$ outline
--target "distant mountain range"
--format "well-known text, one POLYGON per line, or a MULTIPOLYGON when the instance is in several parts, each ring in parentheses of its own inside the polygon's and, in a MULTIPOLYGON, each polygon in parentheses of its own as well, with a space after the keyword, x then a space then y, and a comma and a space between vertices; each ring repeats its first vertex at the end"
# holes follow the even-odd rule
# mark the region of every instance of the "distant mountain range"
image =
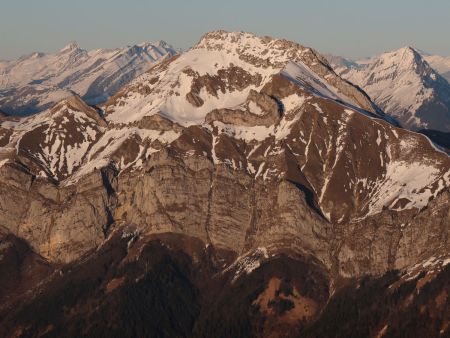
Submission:
POLYGON ((56 53, 52 54, 35 53, 10 61, 0 61, 0 108, 7 113, 15 115, 27 115, 44 110, 52 106, 62 99, 76 94, 80 96, 90 104, 97 104, 105 101, 121 87, 150 68, 154 63, 173 55, 177 52, 174 48, 163 41, 152 43, 148 42, 128 47, 115 49, 100 49, 88 51, 81 48, 75 43, 71 43, 56 53))
POLYGON ((328 60, 337 73, 349 81, 359 86, 366 91, 373 100, 379 106, 388 114, 396 118, 405 127, 416 131, 426 129, 444 132, 450 132, 450 85, 444 77, 431 67, 427 60, 433 61, 445 75, 445 59, 433 56, 424 56, 412 47, 406 47, 395 51, 386 53, 372 58, 353 61, 338 57, 329 56, 328 60))

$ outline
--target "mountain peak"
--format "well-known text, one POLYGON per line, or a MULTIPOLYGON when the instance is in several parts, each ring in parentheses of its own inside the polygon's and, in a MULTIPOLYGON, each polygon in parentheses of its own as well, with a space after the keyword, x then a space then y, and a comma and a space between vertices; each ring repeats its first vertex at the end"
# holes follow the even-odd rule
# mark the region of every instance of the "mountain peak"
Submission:
POLYGON ((166 42, 162 40, 159 40, 155 41, 144 41, 136 45, 139 47, 144 48, 152 46, 157 47, 165 48, 166 47, 173 47, 166 42))
POLYGON ((433 70, 418 50, 410 46, 406 46, 399 49, 379 55, 363 62, 359 63, 360 67, 349 67, 341 64, 340 74, 351 82, 357 84, 366 91, 385 112, 399 120, 403 126, 416 130, 426 128, 434 129, 442 131, 448 131, 450 127, 450 117, 448 113, 450 86, 440 75, 433 70))
POLYGON ((167 41, 162 40, 158 40, 151 43, 151 44, 157 47, 171 49, 173 49, 173 46, 166 42, 167 41))
POLYGON ((363 92, 340 78, 333 72, 324 58, 313 50, 291 41, 259 36, 244 32, 228 32, 220 30, 205 34, 196 46, 179 56, 174 63, 169 62, 163 66, 154 68, 144 78, 136 80, 130 87, 124 88, 121 95, 115 97, 106 104, 105 117, 116 123, 134 123, 144 116, 162 113, 166 117, 180 124, 190 124, 202 121, 212 109, 229 109, 246 102, 250 89, 262 90, 265 85, 270 85, 274 76, 281 76, 289 81, 296 83, 305 90, 315 95, 324 96, 359 107, 371 113, 379 115, 379 111, 363 92), (125 105, 132 92, 140 98, 129 105, 125 105), (130 108, 142 100, 139 106, 130 108))
POLYGON ((208 51, 224 53, 238 57, 239 59, 265 69, 272 68, 284 68, 288 62, 305 62, 308 64, 307 60, 317 60, 323 63, 327 63, 320 55, 309 48, 292 41, 265 36, 259 36, 252 33, 239 31, 240 32, 230 32, 222 30, 217 30, 205 34, 200 40, 192 49, 197 50, 203 49, 208 51))
POLYGON ((175 48, 173 46, 166 42, 162 40, 159 40, 155 41, 145 41, 129 48, 134 48, 136 47, 142 50, 149 51, 151 50, 162 53, 176 54, 177 52, 175 48))
POLYGON ((259 36, 251 32, 235 31, 216 30, 207 33, 202 36, 198 44, 193 48, 198 47, 197 48, 221 45, 224 47, 238 46, 236 47, 246 47, 246 49, 253 49, 260 45, 275 47, 283 43, 287 45, 286 47, 295 47, 300 49, 307 48, 295 42, 282 39, 278 39, 268 36, 259 36))
POLYGON ((77 42, 73 41, 72 41, 64 47, 59 51, 61 53, 70 52, 72 51, 80 48, 77 42))
POLYGON ((399 51, 402 51, 406 53, 418 53, 417 49, 416 49, 412 46, 409 45, 405 46, 399 49, 399 51))
POLYGON ((220 29, 219 30, 215 30, 205 33, 200 39, 200 41, 211 39, 222 39, 232 35, 234 36, 238 36, 244 34, 246 34, 242 31, 228 31, 220 29))
POLYGON ((73 93, 73 95, 67 97, 62 100, 53 106, 49 111, 53 114, 58 114, 62 111, 64 111, 68 108, 73 111, 80 112, 78 113, 83 113, 90 118, 94 120, 100 125, 105 126, 105 123, 96 109, 90 106, 77 94, 73 93))
POLYGON ((422 58, 419 53, 416 49, 410 46, 406 46, 396 50, 382 54, 378 58, 384 62, 387 62, 395 64, 399 66, 409 66, 413 64, 422 64, 423 62, 422 58))
POLYGON ((413 47, 409 46, 405 46, 407 47, 402 48, 404 55, 407 55, 413 58, 414 58, 415 62, 418 62, 423 63, 423 60, 421 55, 419 51, 413 47))
POLYGON ((71 107, 75 108, 80 111, 83 111, 90 108, 82 99, 79 95, 74 93, 73 95, 67 97, 58 103, 57 105, 66 104, 70 105, 71 107))

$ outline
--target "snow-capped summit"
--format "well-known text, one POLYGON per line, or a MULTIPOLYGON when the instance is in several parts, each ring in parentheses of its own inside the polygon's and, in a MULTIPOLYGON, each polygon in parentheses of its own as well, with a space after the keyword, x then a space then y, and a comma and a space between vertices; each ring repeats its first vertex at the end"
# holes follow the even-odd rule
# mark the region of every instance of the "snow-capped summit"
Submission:
POLYGON ((104 101, 116 92, 119 88, 147 70, 157 61, 171 56, 177 53, 170 45, 162 41, 154 43, 148 42, 138 45, 115 49, 100 49, 88 51, 83 49, 76 43, 72 42, 54 54, 35 53, 25 56, 13 61, 0 62, 0 107, 8 113, 20 115, 33 113, 47 109, 60 100, 75 93, 80 95, 91 104, 97 104, 104 101))
POLYGON ((450 131, 450 84, 428 64, 416 49, 408 46, 400 49, 377 56, 370 59, 360 61, 350 64, 339 63, 334 65, 335 69, 341 76, 363 88, 376 103, 387 113, 396 118, 406 127, 414 130, 427 129, 437 130, 446 132, 450 131))
POLYGON ((59 53, 63 53, 72 51, 80 48, 77 42, 73 41, 68 44, 59 51, 59 53))
POLYGON ((160 113, 179 123, 188 124, 201 122, 212 109, 233 108, 245 102, 251 90, 260 90, 271 81, 273 76, 282 72, 303 87, 314 92, 318 95, 359 107, 376 116, 381 113, 365 93, 343 80, 333 72, 325 59, 312 49, 290 41, 257 36, 250 33, 215 31, 204 35, 197 45, 171 62, 158 65, 150 72, 132 82, 130 86, 123 89, 106 104, 106 118, 117 123, 131 123, 144 117, 160 113))

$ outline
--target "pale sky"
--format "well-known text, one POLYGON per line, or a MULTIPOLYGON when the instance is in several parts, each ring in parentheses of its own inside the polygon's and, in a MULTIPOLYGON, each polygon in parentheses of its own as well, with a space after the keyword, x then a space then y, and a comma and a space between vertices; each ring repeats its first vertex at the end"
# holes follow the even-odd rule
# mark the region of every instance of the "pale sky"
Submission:
POLYGON ((368 56, 410 45, 433 54, 450 55, 450 0, 317 0, 313 1, 283 0, 268 1, 264 0, 162 0, 156 1, 128 0, 0 0, 0 59, 10 59, 36 51, 55 52, 71 41, 76 41, 84 49, 121 47, 145 41, 164 40, 176 47, 185 49, 195 44, 204 33, 218 29, 245 31, 289 39, 314 48, 321 52, 354 57, 368 56))

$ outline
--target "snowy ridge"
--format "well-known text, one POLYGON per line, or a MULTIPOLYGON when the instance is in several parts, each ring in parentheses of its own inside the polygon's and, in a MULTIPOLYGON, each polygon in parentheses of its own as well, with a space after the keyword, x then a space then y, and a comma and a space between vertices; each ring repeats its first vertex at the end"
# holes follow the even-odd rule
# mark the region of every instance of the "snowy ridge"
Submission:
POLYGON ((166 131, 143 129, 138 128, 118 129, 113 128, 106 131, 87 153, 82 167, 64 183, 68 185, 74 184, 85 175, 94 171, 98 168, 106 166, 115 158, 116 168, 121 172, 128 169, 137 170, 141 169, 144 162, 147 161, 152 154, 161 150, 161 145, 166 145, 177 139, 181 133, 174 131, 166 131), (121 148, 126 142, 131 140, 139 149, 134 153, 122 153, 121 148), (155 141, 158 146, 156 148, 152 147, 155 141))

